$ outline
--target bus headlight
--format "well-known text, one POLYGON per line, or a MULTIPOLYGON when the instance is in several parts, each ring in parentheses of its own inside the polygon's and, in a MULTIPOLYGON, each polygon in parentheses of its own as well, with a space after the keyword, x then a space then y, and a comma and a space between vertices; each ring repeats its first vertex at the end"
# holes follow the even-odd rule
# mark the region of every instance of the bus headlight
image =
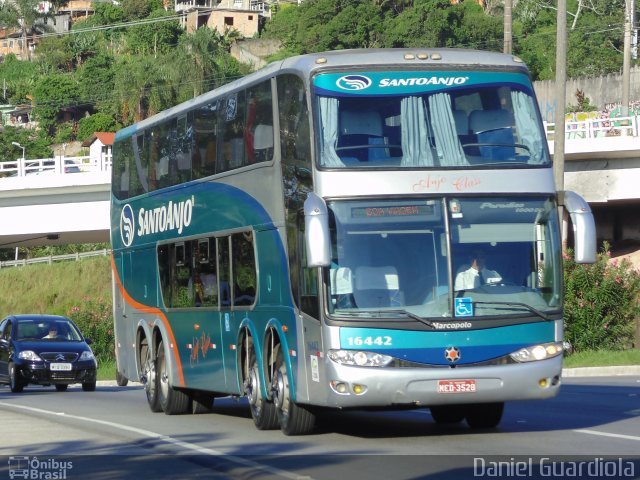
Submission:
POLYGON ((370 367, 383 367, 388 365, 394 359, 391 356, 379 354, 374 352, 349 350, 329 350, 328 357, 333 361, 339 364, 370 367))
POLYGON ((555 357, 559 355, 563 352, 563 342, 552 342, 549 343, 532 346, 521 349, 509 355, 514 360, 522 363, 527 362, 537 361, 555 357))

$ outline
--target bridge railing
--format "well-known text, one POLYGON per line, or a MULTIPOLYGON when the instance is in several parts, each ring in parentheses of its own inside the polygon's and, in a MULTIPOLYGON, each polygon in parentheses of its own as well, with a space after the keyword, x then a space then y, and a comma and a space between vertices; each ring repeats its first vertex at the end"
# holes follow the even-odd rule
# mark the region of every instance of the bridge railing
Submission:
POLYGON ((87 156, 63 157, 59 157, 42 159, 18 159, 14 161, 8 161, 0 162, 0 177, 23 177, 29 175, 56 174, 70 174, 86 172, 99 172, 110 171, 111 167, 111 157, 97 159, 93 157, 87 156))
POLYGON ((97 251, 83 252, 51 256, 47 256, 28 259, 24 259, 9 261, 0 261, 0 268, 24 266, 33 264, 44 263, 51 264, 56 261, 80 260, 84 258, 98 256, 108 256, 112 250, 109 249, 102 249, 97 251))
MULTIPOLYGON (((569 140, 576 139, 580 139, 629 136, 638 137, 640 133, 640 116, 628 116, 630 117, 600 118, 595 118, 576 121, 565 121, 565 139, 569 140)), ((545 129, 547 140, 554 140, 555 136, 555 123, 549 123, 545 122, 545 129)))

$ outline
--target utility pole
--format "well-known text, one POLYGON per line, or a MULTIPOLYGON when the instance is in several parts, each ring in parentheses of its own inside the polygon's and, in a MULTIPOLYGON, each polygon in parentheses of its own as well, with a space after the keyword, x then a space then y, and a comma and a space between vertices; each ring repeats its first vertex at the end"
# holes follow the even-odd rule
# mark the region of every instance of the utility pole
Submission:
POLYGON ((556 62, 556 77, 555 79, 556 103, 554 137, 554 148, 553 165, 556 189, 559 197, 559 216, 561 221, 562 243, 563 250, 566 250, 568 234, 568 214, 564 206, 564 183, 565 143, 565 115, 566 93, 566 75, 567 37, 566 14, 566 0, 558 0, 557 9, 556 62))
POLYGON ((556 185, 556 190, 559 192, 564 190, 564 161, 565 139, 565 115, 566 93, 566 59, 567 53, 566 49, 567 45, 566 16, 566 0, 558 0, 557 21, 556 52, 556 82, 555 87, 556 105, 555 118, 554 141, 554 173, 556 185))
POLYGON ((512 54, 512 0, 504 0, 504 41, 503 52, 506 54, 512 54))
MULTIPOLYGON (((622 86, 621 113, 622 117, 627 117, 629 113, 630 81, 631 46, 632 17, 633 19, 632 6, 632 0, 625 0, 625 15, 624 38, 622 86)), ((627 133, 626 128, 623 134, 627 133)))

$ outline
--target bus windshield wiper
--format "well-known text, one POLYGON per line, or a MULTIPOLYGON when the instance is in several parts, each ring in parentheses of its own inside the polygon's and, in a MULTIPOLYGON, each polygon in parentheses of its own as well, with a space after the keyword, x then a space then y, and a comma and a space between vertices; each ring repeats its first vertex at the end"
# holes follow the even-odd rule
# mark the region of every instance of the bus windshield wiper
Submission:
POLYGON ((552 317, 545 313, 527 304, 519 302, 490 301, 489 302, 482 301, 472 302, 477 305, 502 305, 522 307, 526 309, 547 321, 551 321, 552 317))
POLYGON ((415 320, 428 326, 433 329, 436 329, 432 322, 426 319, 408 311, 404 309, 393 309, 391 310, 385 310, 380 313, 388 313, 403 314, 410 318, 415 320))

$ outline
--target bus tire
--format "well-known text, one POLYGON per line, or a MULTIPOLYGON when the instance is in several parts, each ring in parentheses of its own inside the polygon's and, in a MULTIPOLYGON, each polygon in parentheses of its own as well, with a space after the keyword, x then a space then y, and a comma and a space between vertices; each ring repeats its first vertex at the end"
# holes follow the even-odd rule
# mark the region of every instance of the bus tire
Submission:
POLYGON ((310 433, 313 429, 315 424, 315 414, 306 407, 296 403, 291 398, 291 388, 289 381, 285 359, 280 346, 277 356, 275 374, 272 383, 272 387, 274 402, 277 412, 281 430, 286 436, 302 435, 310 433))
POLYGON ((128 379, 118 370, 116 370, 116 384, 121 387, 127 386, 128 382, 128 379))
POLYGON ((460 422, 465 419, 465 408, 461 405, 440 405, 430 407, 430 410, 432 417, 437 424, 455 424, 460 422))
POLYGON ((189 409, 189 398, 185 393, 174 388, 170 385, 165 352, 162 340, 158 345, 157 360, 157 377, 159 402, 162 409, 166 415, 185 414, 189 409))
POLYGON ((466 420, 469 426, 474 429, 488 429, 495 428, 500 422, 503 414, 504 402, 492 403, 472 404, 467 406, 466 420))
POLYGON ((143 371, 141 376, 144 380, 144 387, 149 407, 151 411, 156 413, 162 411, 159 401, 158 388, 156 361, 153 360, 152 354, 147 342, 141 344, 140 357, 143 371))
POLYGON ((269 430, 276 429, 279 423, 278 416, 274 403, 263 397, 260 380, 260 368, 254 348, 251 345, 249 356, 249 367, 247 379, 245 381, 245 389, 250 408, 253 421, 257 429, 262 430, 269 430))
POLYGON ((190 410, 192 414, 206 414, 212 412, 215 398, 214 395, 202 392, 196 392, 190 395, 190 400, 191 406, 190 410))

